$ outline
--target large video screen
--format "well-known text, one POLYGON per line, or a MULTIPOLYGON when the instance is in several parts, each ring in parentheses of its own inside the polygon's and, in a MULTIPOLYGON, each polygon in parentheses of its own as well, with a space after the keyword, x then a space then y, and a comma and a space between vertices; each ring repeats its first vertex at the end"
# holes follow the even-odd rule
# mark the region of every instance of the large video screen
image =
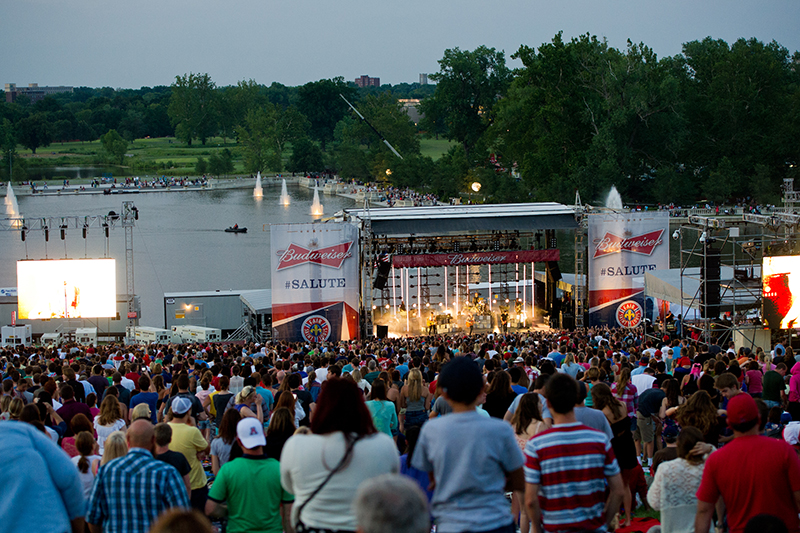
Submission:
POLYGON ((800 328, 800 256, 775 256, 771 257, 764 257, 762 265, 763 303, 762 315, 766 327, 773 329, 785 329, 800 328))
POLYGON ((115 259, 84 259, 80 260, 26 260, 17 262, 18 318, 23 319, 88 318, 112 317, 116 316, 116 296, 115 259))

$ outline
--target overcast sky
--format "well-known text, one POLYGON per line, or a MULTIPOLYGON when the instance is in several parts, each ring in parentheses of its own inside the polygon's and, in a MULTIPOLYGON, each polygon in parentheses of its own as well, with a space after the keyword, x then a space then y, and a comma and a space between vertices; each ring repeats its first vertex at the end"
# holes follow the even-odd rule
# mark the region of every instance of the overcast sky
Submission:
POLYGON ((624 48, 627 39, 648 44, 660 56, 680 54, 682 43, 710 36, 732 42, 741 37, 778 42, 793 52, 800 49, 800 0, 636 0, 408 0, 404 2, 373 0, 96 0, 4 0, 0 1, 0 83, 134 88, 171 84, 177 74, 206 71, 219 86, 250 78, 267 85, 274 81, 291 86, 341 75, 348 81, 365 74, 390 84, 419 81, 419 74, 438 71, 438 62, 446 48, 473 49, 482 44, 502 50, 509 56, 522 44, 537 47, 562 30, 566 39, 585 33, 607 38, 612 47, 624 48))

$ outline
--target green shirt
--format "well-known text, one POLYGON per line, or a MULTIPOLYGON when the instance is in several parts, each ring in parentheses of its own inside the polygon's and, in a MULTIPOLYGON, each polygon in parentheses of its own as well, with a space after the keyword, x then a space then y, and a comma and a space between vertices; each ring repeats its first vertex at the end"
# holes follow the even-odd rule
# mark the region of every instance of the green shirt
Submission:
POLYGON ((280 480, 280 464, 276 459, 264 457, 245 456, 227 462, 220 470, 208 494, 208 498, 220 503, 227 502, 228 510, 228 522, 227 531, 231 533, 248 532, 281 533, 283 529, 280 511, 281 502, 292 503, 295 497, 282 488, 280 480))

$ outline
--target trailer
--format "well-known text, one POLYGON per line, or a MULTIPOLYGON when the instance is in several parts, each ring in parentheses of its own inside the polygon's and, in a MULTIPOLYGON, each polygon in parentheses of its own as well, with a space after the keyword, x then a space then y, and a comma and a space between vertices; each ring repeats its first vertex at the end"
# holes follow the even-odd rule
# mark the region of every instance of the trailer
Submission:
POLYGON ((0 340, 2 346, 31 346, 32 342, 32 328, 30 324, 22 325, 16 325, 3 326, 0 330, 0 340))
POLYGON ((75 340, 78 344, 86 346, 97 346, 97 327, 94 328, 77 328, 75 331, 75 340))
POLYGON ((39 342, 40 345, 45 346, 59 346, 63 341, 63 337, 62 333, 58 332, 54 332, 52 333, 45 333, 41 335, 39 342))
POLYGON ((176 343, 214 342, 221 342, 221 330, 217 328, 212 328, 197 326, 179 325, 172 327, 171 342, 176 343))
POLYGON ((126 338, 140 344, 169 344, 172 339, 172 332, 166 329, 153 327, 141 326, 137 326, 133 327, 129 326, 126 332, 126 338))

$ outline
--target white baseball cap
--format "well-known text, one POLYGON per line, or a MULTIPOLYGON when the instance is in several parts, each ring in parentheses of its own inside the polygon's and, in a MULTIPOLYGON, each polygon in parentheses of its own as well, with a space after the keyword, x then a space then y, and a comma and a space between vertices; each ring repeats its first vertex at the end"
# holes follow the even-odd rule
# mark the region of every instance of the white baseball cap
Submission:
POLYGON ((252 449, 257 447, 266 445, 266 440, 262 426, 257 418, 249 417, 245 417, 238 422, 237 427, 237 436, 241 442, 242 446, 248 449, 252 449))

